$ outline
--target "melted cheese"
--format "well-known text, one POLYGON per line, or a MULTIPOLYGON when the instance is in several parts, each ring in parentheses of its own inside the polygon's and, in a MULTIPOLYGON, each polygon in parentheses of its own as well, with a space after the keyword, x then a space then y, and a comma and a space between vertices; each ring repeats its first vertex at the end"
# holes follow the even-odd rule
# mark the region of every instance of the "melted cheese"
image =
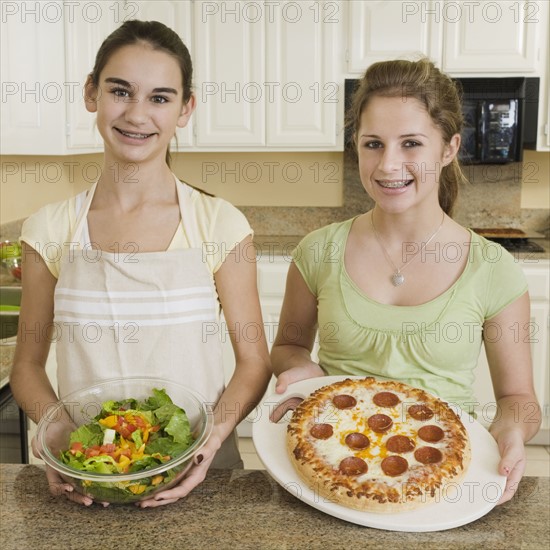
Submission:
POLYGON ((414 456, 414 451, 423 446, 429 446, 438 448, 443 452, 446 446, 445 438, 435 443, 426 442, 418 437, 417 432, 422 426, 435 425, 445 430, 445 425, 438 416, 436 411, 431 419, 424 421, 417 421, 405 412, 413 402, 407 402, 407 396, 394 391, 401 401, 397 406, 392 408, 380 407, 372 402, 373 392, 353 390, 353 394, 357 401, 357 405, 350 409, 339 409, 335 407, 331 400, 327 400, 319 411, 315 418, 315 423, 327 423, 333 427, 333 435, 329 438, 324 440, 312 438, 312 444, 317 454, 337 470, 341 461, 347 457, 354 456, 362 458, 368 464, 368 472, 356 478, 359 483, 369 480, 383 478, 386 483, 401 484, 405 475, 410 476, 411 470, 425 465, 417 461, 414 456), (398 455, 406 459, 409 465, 408 470, 399 476, 389 477, 382 471, 381 463, 384 458, 392 455, 398 455), (392 453, 387 450, 385 443, 389 438, 396 435, 402 435, 408 437, 415 443, 415 447, 412 451, 405 453, 392 453), (368 418, 375 414, 384 414, 391 417, 393 421, 392 427, 386 433, 375 433, 368 426, 368 418), (370 444, 367 449, 355 450, 348 447, 345 441, 347 435, 355 432, 361 433, 369 438, 370 444))

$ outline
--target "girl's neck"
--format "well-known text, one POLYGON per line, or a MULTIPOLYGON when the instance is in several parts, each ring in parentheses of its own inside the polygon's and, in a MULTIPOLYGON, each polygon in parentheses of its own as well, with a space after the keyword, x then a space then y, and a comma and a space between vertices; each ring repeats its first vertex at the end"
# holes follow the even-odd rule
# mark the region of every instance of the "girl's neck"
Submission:
POLYGON ((104 208, 108 205, 115 206, 123 210, 131 209, 147 203, 152 204, 156 202, 171 202, 177 198, 173 174, 165 161, 144 163, 121 162, 110 158, 106 155, 104 161, 103 171, 99 179, 92 207, 104 208))
POLYGON ((422 213, 410 210, 398 213, 389 213, 376 206, 371 210, 370 215, 378 233, 383 236, 385 241, 389 243, 393 241, 420 241, 424 239, 428 233, 437 229, 441 223, 444 215, 441 208, 438 204, 429 208, 424 208, 422 213))

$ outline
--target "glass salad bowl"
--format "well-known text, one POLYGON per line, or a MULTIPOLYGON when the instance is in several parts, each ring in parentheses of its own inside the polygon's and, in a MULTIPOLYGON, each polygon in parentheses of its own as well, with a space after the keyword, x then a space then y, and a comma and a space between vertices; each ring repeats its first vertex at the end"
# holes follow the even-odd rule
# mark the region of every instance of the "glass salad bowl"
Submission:
POLYGON ((36 441, 40 455, 46 464, 54 469, 79 492, 99 502, 126 504, 150 498, 156 493, 170 488, 177 484, 191 466, 193 457, 210 437, 214 422, 211 407, 198 394, 186 387, 167 380, 141 377, 108 380, 72 393, 48 408, 38 425, 36 441))

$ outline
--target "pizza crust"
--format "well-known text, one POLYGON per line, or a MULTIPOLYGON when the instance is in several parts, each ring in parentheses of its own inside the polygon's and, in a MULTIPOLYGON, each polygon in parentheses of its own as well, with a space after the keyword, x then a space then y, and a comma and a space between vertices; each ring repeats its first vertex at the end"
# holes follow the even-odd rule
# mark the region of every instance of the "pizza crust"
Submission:
MULTIPOLYGON (((356 380, 348 379, 325 386, 315 391, 296 408, 287 428, 287 449, 292 463, 302 478, 320 499, 365 511, 379 513, 392 513, 416 509, 453 496, 469 465, 471 453, 467 431, 454 411, 444 402, 422 390, 394 381, 381 381, 368 377, 356 380), (382 468, 382 460, 390 457, 403 457, 407 462, 407 471, 398 475, 387 475, 382 468), (390 452, 386 447, 386 441, 396 435, 402 435, 414 442, 414 449, 403 452, 390 452), (383 407, 373 403, 372 398, 380 392, 390 392, 400 398, 396 406, 383 407), (346 435, 358 433, 368 436, 370 444, 367 448, 353 449, 346 444, 346 435), (438 441, 425 441, 418 436, 418 430, 424 426, 431 426, 422 432, 425 437, 438 438, 442 429, 443 437, 438 441), (356 405, 346 407, 354 402, 348 398, 336 400, 342 408, 335 407, 332 399, 337 396, 352 396, 356 405), (333 429, 315 429, 316 438, 311 435, 311 427, 325 423, 333 429), (369 426, 369 418, 375 415, 385 417, 371 422, 377 432, 369 426), (368 470, 362 474, 361 461, 365 463, 368 470), (386 429, 388 416, 392 421, 390 429, 386 429), (418 462, 416 455, 429 463, 418 462), (356 457, 350 462, 341 462, 351 457, 356 457), (412 418, 413 412, 419 419, 412 418)), ((399 471, 403 463, 403 459, 392 459, 384 465, 391 471, 399 471)), ((357 437, 350 443, 363 441, 357 437)), ((378 401, 385 402, 388 396, 378 401)))

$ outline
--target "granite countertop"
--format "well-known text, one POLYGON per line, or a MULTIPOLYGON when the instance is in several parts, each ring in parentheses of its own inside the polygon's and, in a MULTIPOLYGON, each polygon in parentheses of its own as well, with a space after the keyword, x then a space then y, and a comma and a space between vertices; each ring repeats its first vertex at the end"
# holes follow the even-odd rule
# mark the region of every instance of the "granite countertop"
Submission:
POLYGON ((442 532, 410 533, 377 530, 352 524, 325 514, 301 502, 277 484, 266 471, 244 470, 211 470, 204 482, 185 499, 174 504, 154 509, 139 510, 133 506, 83 507, 61 498, 57 499, 49 494, 43 468, 36 465, 0 465, 2 495, 0 505, 0 541, 4 549, 35 548, 94 548, 101 549, 124 548, 147 549, 151 548, 236 549, 286 549, 293 548, 322 549, 361 548, 456 549, 536 549, 550 547, 549 523, 550 519, 550 478, 524 478, 513 500, 492 510, 489 514, 468 525, 442 532))

